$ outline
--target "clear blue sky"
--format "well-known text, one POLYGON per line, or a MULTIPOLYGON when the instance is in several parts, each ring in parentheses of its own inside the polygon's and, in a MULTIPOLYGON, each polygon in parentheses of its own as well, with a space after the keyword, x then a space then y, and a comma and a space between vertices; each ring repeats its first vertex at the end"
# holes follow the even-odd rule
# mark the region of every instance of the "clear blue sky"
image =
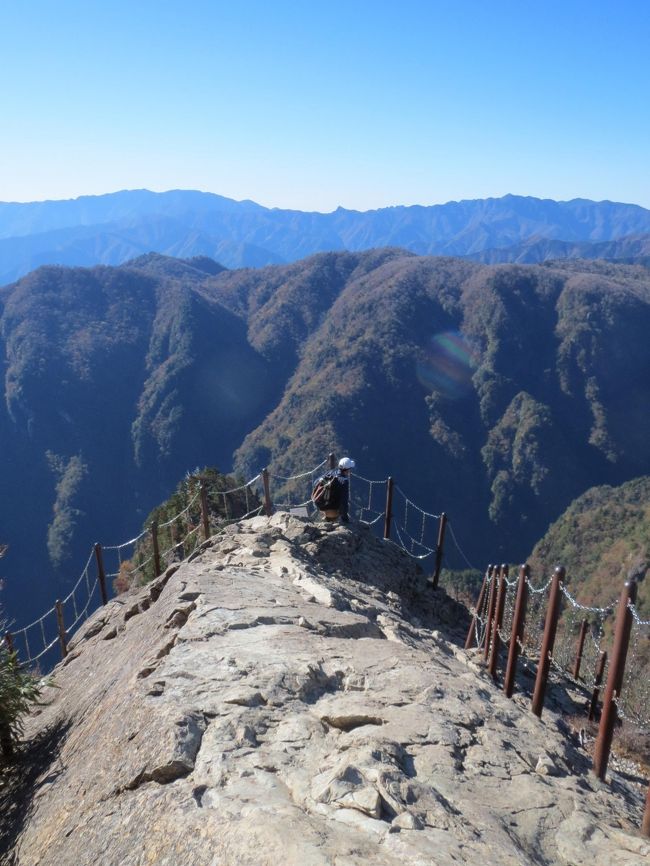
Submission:
POLYGON ((327 211, 340 206, 362 210, 396 204, 428 204, 512 193, 562 199, 578 197, 633 202, 650 208, 650 4, 648 0, 533 2, 526 0, 400 0, 330 0, 323 2, 276 0, 183 0, 0 0, 0 54, 3 75, 0 91, 0 201, 25 201, 103 193, 125 188, 200 189, 271 206, 327 211))

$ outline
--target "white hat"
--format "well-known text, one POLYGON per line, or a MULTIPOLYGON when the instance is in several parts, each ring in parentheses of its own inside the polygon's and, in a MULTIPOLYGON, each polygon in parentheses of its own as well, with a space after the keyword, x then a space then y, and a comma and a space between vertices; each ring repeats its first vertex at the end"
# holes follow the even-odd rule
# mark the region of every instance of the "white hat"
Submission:
POLYGON ((355 461, 348 457, 342 457, 339 461, 339 469, 343 469, 347 470, 355 468, 355 461))

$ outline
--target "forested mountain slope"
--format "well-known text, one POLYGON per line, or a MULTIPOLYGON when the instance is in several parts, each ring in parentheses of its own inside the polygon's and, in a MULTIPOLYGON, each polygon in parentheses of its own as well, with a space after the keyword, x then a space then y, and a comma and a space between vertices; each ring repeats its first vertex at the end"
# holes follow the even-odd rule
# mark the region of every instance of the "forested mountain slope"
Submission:
MULTIPOLYGON (((566 579, 569 591, 585 607, 605 608, 617 601, 625 582, 633 578, 637 581, 636 609, 643 622, 650 619, 650 476, 644 476, 614 487, 606 485, 591 488, 575 500, 551 526, 535 547, 528 561, 536 574, 549 574, 558 562, 566 567, 566 579)), ((650 680, 650 635, 647 629, 634 628, 627 659, 627 668, 632 678, 625 688, 641 695, 650 680)), ((565 605, 565 617, 579 618, 589 616, 592 632, 597 635, 600 624, 599 617, 579 611, 576 617, 574 610, 565 605)), ((613 614, 604 622, 604 649, 612 645, 615 618, 613 614)), ((647 717, 648 701, 640 698, 647 717)))
POLYGON ((417 500, 462 515, 473 556, 488 556, 491 548, 501 556, 514 547, 519 557, 543 532, 548 522, 595 479, 629 478, 649 460, 643 443, 648 431, 650 353, 645 336, 650 320, 648 272, 642 269, 597 265, 480 268, 454 259, 393 258, 347 285, 305 348, 278 408, 244 442, 237 459, 247 469, 279 458, 295 467, 306 442, 318 440, 320 452, 328 441, 344 442, 362 461, 366 477, 384 477, 390 469, 417 500))
POLYGON ((360 253, 326 253, 288 265, 228 272, 204 258, 181 261, 148 255, 118 268, 43 268, 0 291, 0 350, 4 379, 0 421, 3 473, 1 528, 11 549, 3 562, 9 612, 21 621, 47 604, 78 574, 92 542, 116 543, 131 536, 154 505, 169 494, 185 471, 204 464, 229 470, 232 464, 249 477, 265 465, 284 475, 319 463, 329 450, 351 452, 365 478, 393 476, 415 501, 432 511, 447 510, 467 555, 481 567, 489 560, 521 559, 574 498, 595 484, 616 484, 650 472, 647 442, 650 429, 650 272, 644 267, 578 262, 531 266, 485 266, 458 259, 419 257, 395 248, 360 253))
POLYGON ((205 271, 170 260, 165 263, 169 276, 160 276, 158 262, 146 258, 132 267, 84 269, 43 268, 1 292, 0 350, 3 361, 4 397, 0 414, 3 486, 1 526, 10 546, 6 561, 4 600, 15 617, 18 598, 28 605, 49 606, 58 589, 76 579, 93 541, 116 543, 130 536, 154 505, 168 495, 184 472, 200 463, 230 464, 232 452, 253 424, 262 419, 282 393, 274 392, 267 361, 247 343, 245 322, 214 300, 198 293, 195 286, 207 277, 205 271))
POLYGON ((617 598, 625 580, 634 577, 638 582, 638 608, 645 619, 650 618, 650 581, 646 578, 650 567, 650 476, 632 480, 614 488, 608 485, 591 488, 573 502, 569 507, 551 526, 535 547, 529 561, 538 574, 547 572, 557 563, 562 562, 567 570, 567 581, 572 592, 583 605, 604 607, 617 598))

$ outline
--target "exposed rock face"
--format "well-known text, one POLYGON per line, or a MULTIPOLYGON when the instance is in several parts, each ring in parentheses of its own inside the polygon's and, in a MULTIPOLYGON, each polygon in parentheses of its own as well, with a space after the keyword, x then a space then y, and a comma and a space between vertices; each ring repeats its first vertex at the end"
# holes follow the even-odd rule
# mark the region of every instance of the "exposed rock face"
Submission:
POLYGON ((284 515, 243 521, 211 541, 200 554, 132 596, 116 599, 92 617, 73 643, 71 655, 55 674, 59 688, 48 691, 49 705, 30 722, 30 736, 58 730, 57 752, 41 769, 24 827, 15 828, 8 862, 20 866, 134 866, 138 864, 227 864, 325 866, 432 864, 550 864, 640 866, 650 855, 650 844, 633 833, 642 813, 643 790, 616 777, 615 791, 593 780, 585 753, 563 733, 551 709, 538 722, 523 699, 508 701, 471 657, 449 640, 458 611, 442 592, 432 592, 416 565, 394 546, 377 541, 366 531, 339 527, 330 531, 284 515))

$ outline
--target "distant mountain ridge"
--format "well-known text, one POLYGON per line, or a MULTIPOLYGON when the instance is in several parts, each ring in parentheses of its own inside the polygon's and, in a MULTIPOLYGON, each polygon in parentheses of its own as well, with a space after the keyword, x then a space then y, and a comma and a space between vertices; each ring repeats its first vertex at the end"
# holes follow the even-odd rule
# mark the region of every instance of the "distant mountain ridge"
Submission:
POLYGON ((569 259, 596 259, 613 260, 629 263, 650 264, 650 234, 628 236, 615 240, 594 243, 565 241, 546 238, 533 237, 523 243, 502 249, 493 248, 467 256, 471 260, 488 264, 508 263, 535 264, 550 260, 569 259))
POLYGON ((176 257, 209 256, 229 268, 254 267, 291 262, 321 251, 357 251, 394 245, 422 255, 472 256, 488 262, 504 261, 539 262, 557 255, 553 242, 562 242, 558 257, 620 257, 615 248, 592 252, 587 245, 616 242, 636 236, 650 235, 650 211, 636 205, 578 199, 566 202, 511 195, 428 206, 398 206, 363 212, 344 209, 323 213, 266 208, 251 201, 235 201, 216 194, 181 190, 157 193, 146 190, 132 190, 62 201, 0 204, 0 284, 7 283, 44 264, 63 264, 71 266, 117 265, 151 251, 176 257))

